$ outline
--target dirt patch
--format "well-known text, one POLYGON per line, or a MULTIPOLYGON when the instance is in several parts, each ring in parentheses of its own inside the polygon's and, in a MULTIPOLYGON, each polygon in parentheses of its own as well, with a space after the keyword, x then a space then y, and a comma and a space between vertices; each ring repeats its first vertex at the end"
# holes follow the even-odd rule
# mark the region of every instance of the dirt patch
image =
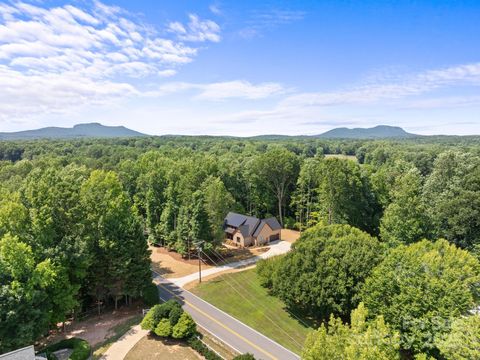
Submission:
MULTIPOLYGON (((173 251, 168 251, 166 248, 150 246, 152 265, 153 270, 165 278, 178 278, 198 272, 198 259, 194 258, 190 259, 184 258, 179 254, 173 251)), ((247 259, 261 254, 269 250, 268 246, 263 247, 239 248, 227 245, 218 250, 214 253, 204 257, 202 264, 202 270, 210 268, 218 265, 222 265, 247 259)))
POLYGON ((158 359, 179 360, 193 360, 204 359, 199 355, 186 344, 182 342, 178 341, 161 339, 154 336, 147 335, 138 342, 130 351, 126 356, 124 360, 154 360, 158 359))
POLYGON ((45 344, 52 344, 65 339, 76 337, 83 339, 89 342, 92 347, 100 344, 115 334, 113 329, 124 323, 141 314, 141 310, 136 307, 125 307, 115 311, 110 311, 98 316, 94 316, 82 321, 76 321, 67 324, 65 332, 54 332, 41 342, 45 344))
POLYGON ((295 230, 287 229, 282 229, 281 232, 281 239, 288 242, 293 243, 298 240, 298 239, 301 235, 301 232, 295 230))
MULTIPOLYGON (((166 250, 167 248, 150 246, 152 266, 154 271, 166 278, 173 278, 182 277, 194 273, 198 271, 198 259, 185 259, 179 254, 175 252, 166 250)), ((212 267, 202 263, 202 269, 204 269, 212 267)))
POLYGON ((229 245, 224 245, 224 247, 217 251, 220 253, 220 257, 218 257, 217 262, 220 266, 228 263, 235 262, 247 259, 261 254, 267 252, 270 248, 267 246, 262 247, 240 248, 229 245))
MULTIPOLYGON (((207 282, 219 276, 224 275, 230 273, 234 273, 243 271, 251 269, 255 267, 257 265, 252 265, 250 266, 223 271, 204 277, 202 275, 202 282, 207 282)), ((189 291, 194 288, 198 285, 198 280, 194 280, 194 281, 188 283, 183 286, 184 289, 189 291)))

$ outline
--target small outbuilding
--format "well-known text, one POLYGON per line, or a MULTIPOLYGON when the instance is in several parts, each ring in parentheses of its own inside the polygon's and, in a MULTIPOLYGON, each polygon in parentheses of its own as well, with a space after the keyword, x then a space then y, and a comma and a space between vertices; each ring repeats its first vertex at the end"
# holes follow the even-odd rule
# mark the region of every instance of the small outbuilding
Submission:
POLYGON ((259 246, 267 244, 272 241, 279 240, 282 228, 278 220, 274 217, 262 219, 232 212, 229 212, 226 217, 224 223, 225 238, 237 246, 243 247, 254 246, 259 246))

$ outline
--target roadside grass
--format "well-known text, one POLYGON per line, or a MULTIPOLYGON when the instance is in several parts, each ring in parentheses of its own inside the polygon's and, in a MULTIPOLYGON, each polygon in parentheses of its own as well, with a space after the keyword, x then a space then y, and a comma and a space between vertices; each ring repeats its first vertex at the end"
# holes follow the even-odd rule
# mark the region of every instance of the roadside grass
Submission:
POLYGON ((112 330, 114 334, 101 343, 95 346, 93 350, 93 359, 98 359, 106 352, 108 348, 128 331, 132 326, 139 324, 143 317, 139 314, 139 315, 133 317, 124 322, 113 327, 112 330))
MULTIPOLYGON (((299 355, 307 335, 314 328, 306 326, 286 311, 284 303, 277 298, 269 295, 266 289, 261 286, 256 275, 255 269, 221 275, 209 281, 202 283, 190 290, 193 293, 268 337, 299 355)), ((311 323, 306 319, 302 319, 307 324, 311 323)))

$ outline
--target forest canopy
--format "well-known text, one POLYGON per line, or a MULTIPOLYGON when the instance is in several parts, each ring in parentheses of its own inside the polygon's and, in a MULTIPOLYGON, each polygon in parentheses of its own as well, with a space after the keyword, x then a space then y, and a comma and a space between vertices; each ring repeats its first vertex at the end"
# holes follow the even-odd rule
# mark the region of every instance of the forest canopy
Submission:
MULTIPOLYGON (((361 240, 371 245, 366 251, 372 267, 384 257, 384 247, 408 246, 424 238, 442 239, 473 254, 480 254, 480 143, 476 137, 429 137, 391 141, 379 140, 326 140, 313 137, 271 138, 241 138, 166 136, 158 137, 0 142, 0 320, 0 353, 31 343, 53 326, 81 309, 140 298, 151 283, 148 242, 164 246, 185 256, 191 251, 195 240, 205 240, 205 251, 220 246, 223 239, 222 225, 226 213, 231 210, 261 217, 276 216, 284 227, 301 230, 313 227, 316 235, 297 246, 308 248, 317 242, 342 260, 347 259, 349 246, 361 240), (332 234, 320 229, 331 225, 332 234), (337 247, 331 244, 337 233, 337 247)), ((326 298, 311 308, 316 314, 346 316, 360 304, 360 290, 355 284, 364 281, 371 269, 367 269, 357 278, 345 273, 345 295, 331 301, 326 298)), ((278 282, 279 293, 288 302, 291 297, 278 282)), ((357 268, 359 259, 350 259, 352 268, 357 268)), ((266 278, 265 283, 275 284, 275 279, 266 278)), ((380 316, 379 305, 371 313, 380 316)), ((294 255, 285 261, 296 262, 294 255)), ((338 276, 333 272, 324 276, 338 276)))

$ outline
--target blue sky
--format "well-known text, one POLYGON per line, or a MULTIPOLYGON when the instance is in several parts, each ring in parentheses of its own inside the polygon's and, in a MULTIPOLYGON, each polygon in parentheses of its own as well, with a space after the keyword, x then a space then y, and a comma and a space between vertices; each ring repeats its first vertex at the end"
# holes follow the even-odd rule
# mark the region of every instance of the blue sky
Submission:
POLYGON ((145 1, 109 0, 97 1, 83 0, 61 1, 35 0, 31 1, 0 1, 0 131, 13 131, 49 126, 65 126, 94 121, 109 125, 122 125, 151 134, 223 134, 243 136, 262 134, 317 134, 338 126, 363 127, 385 124, 401 126, 412 132, 424 134, 480 134, 480 1, 205 1, 155 0, 145 1))

